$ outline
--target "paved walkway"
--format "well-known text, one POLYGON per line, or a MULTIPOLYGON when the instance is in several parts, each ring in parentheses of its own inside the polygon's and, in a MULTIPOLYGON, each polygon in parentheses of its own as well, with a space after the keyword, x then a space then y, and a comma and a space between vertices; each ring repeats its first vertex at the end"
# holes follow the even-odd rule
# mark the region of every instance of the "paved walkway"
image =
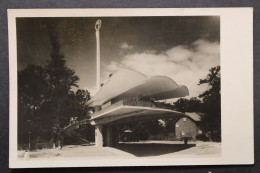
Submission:
MULTIPOLYGON (((39 158, 37 159, 46 158, 60 158, 83 157, 99 158, 102 157, 121 157, 125 158, 144 157, 211 157, 209 156, 215 157, 220 156, 221 152, 221 143, 207 142, 191 142, 187 145, 184 145, 183 142, 169 141, 146 141, 142 142, 120 143, 116 148, 106 147, 99 148, 94 146, 82 146, 76 145, 66 146, 62 149, 46 149, 35 151, 29 153, 30 159, 39 158)), ((18 151, 18 158, 24 159, 25 151, 18 151)))

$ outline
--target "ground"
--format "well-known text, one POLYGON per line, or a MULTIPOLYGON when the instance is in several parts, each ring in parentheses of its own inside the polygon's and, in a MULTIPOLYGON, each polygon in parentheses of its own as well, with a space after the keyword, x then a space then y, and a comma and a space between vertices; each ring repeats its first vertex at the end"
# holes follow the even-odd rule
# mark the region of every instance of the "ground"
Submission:
POLYGON ((24 151, 18 151, 18 159, 32 159, 51 158, 55 158, 55 157, 59 158, 82 157, 105 157, 103 156, 116 157, 130 158, 137 157, 179 157, 177 158, 184 157, 219 157, 221 154, 221 143, 209 142, 203 142, 199 141, 195 142, 191 142, 187 145, 183 145, 183 141, 178 142, 174 141, 140 141, 142 142, 121 143, 115 148, 109 147, 105 147, 99 148, 92 145, 84 146, 78 145, 74 145, 66 146, 62 149, 45 149, 36 151, 32 151, 28 153, 24 151))

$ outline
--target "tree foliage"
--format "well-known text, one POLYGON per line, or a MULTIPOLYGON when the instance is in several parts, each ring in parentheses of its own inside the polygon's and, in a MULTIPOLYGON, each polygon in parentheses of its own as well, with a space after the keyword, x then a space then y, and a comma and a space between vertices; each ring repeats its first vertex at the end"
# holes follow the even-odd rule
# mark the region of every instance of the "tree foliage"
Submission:
POLYGON ((90 93, 86 90, 78 89, 79 76, 75 75, 75 71, 67 67, 65 57, 61 52, 61 48, 56 34, 50 33, 50 42, 52 49, 50 54, 51 60, 44 65, 29 65, 23 70, 18 72, 18 138, 18 142, 23 143, 28 142, 28 132, 31 132, 31 140, 34 141, 50 140, 51 136, 63 127, 69 123, 70 117, 74 117, 87 118, 87 111, 85 111, 85 104, 90 98, 90 93))
POLYGON ((208 74, 205 79, 201 79, 199 82, 199 85, 206 84, 210 87, 210 88, 198 96, 203 99, 203 111, 205 112, 205 116, 202 118, 201 125, 202 130, 210 133, 210 135, 214 141, 220 141, 221 139, 221 100, 220 79, 220 66, 218 66, 210 69, 208 74))
POLYGON ((185 113, 186 112, 200 112, 201 110, 201 105, 202 101, 195 97, 190 98, 192 99, 181 98, 176 101, 173 106, 174 106, 174 109, 181 112, 185 113))

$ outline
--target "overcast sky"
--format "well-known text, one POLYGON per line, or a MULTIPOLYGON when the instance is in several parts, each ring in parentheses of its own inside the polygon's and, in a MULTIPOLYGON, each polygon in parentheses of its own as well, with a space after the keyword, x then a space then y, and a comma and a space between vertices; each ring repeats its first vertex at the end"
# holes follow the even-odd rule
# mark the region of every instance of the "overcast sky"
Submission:
POLYGON ((110 73, 114 72, 120 67, 127 67, 141 72, 149 76, 156 75, 164 75, 170 77, 179 84, 186 85, 190 92, 190 97, 197 96, 205 90, 207 86, 198 86, 199 79, 204 78, 207 74, 209 69, 220 64, 220 18, 215 16, 209 17, 203 17, 132 17, 70 18, 17 18, 17 25, 18 70, 22 70, 29 64, 43 64, 50 59, 49 55, 51 50, 48 34, 48 28, 53 27, 59 31, 59 39, 62 46, 62 51, 66 58, 68 66, 73 69, 80 78, 79 86, 93 92, 95 90, 96 68, 96 42, 94 25, 97 19, 102 19, 102 26, 100 31, 101 51, 101 81, 106 79, 110 73))

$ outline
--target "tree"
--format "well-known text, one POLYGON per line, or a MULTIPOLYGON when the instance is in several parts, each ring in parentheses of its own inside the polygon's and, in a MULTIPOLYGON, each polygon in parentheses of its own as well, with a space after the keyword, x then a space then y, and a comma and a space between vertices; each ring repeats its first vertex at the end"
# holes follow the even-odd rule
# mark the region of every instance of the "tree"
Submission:
POLYGON ((46 65, 29 65, 23 70, 18 72, 18 142, 19 144, 28 142, 28 132, 32 132, 31 135, 33 141, 41 137, 44 141, 48 141, 52 135, 57 137, 57 135, 61 129, 63 127, 69 123, 70 117, 88 118, 88 107, 85 107, 85 103, 90 99, 90 93, 86 90, 79 89, 75 92, 73 89, 78 87, 79 78, 72 69, 67 67, 65 57, 61 52, 61 47, 57 38, 57 34, 51 33, 50 36, 50 42, 52 46, 52 50, 50 56, 51 60, 46 63, 46 65))
MULTIPOLYGON (((28 142, 28 133, 32 131, 34 126, 37 122, 39 118, 36 115, 39 110, 44 103, 47 99, 45 93, 47 89, 46 75, 46 71, 45 70, 42 66, 33 65, 29 65, 27 68, 19 72, 18 73, 18 141, 19 143, 23 143, 28 142)), ((39 129, 37 127, 34 131, 38 133, 39 129)), ((33 140, 34 136, 35 132, 31 137, 33 140)))
POLYGON ((174 104, 174 106, 173 106, 175 110, 185 113, 186 112, 200 112, 201 110, 201 100, 197 99, 199 98, 193 97, 191 99, 181 98, 177 100, 174 104))
POLYGON ((26 69, 18 73, 18 81, 19 85, 18 92, 18 100, 28 109, 36 109, 42 104, 44 100, 46 100, 44 93, 45 92, 46 92, 47 85, 46 78, 46 73, 45 69, 41 66, 33 65, 29 65, 26 69))
POLYGON ((201 107, 202 103, 201 100, 200 100, 196 97, 192 97, 191 99, 190 97, 189 104, 187 112, 201 112, 201 107))
POLYGON ((66 114, 66 108, 63 106, 68 99, 69 97, 69 93, 73 86, 74 87, 78 87, 77 82, 78 84, 79 78, 79 77, 75 75, 75 72, 71 69, 69 69, 66 65, 66 61, 64 56, 61 52, 61 47, 58 41, 57 32, 55 35, 55 32, 51 32, 50 35, 50 41, 52 46, 52 50, 50 55, 51 59, 48 63, 46 67, 46 69, 48 76, 47 80, 50 91, 50 96, 51 94, 50 100, 55 108, 56 108, 53 113, 55 115, 53 123, 53 127, 54 126, 60 127, 61 123, 60 125, 61 120, 65 118, 66 117, 62 116, 66 114))
POLYGON ((203 108, 202 108, 206 115, 202 118, 201 125, 202 130, 211 134, 212 140, 216 141, 220 141, 221 139, 221 108, 220 77, 220 66, 218 66, 210 69, 208 74, 205 79, 200 79, 199 84, 200 85, 204 84, 208 84, 210 88, 198 96, 203 99, 203 104, 203 108))
POLYGON ((188 105, 189 107, 188 103, 189 105, 189 100, 185 98, 181 98, 177 100, 174 104, 174 109, 179 110, 177 111, 183 112, 183 113, 188 111, 188 105))
POLYGON ((82 119, 89 118, 91 118, 86 116, 89 116, 89 112, 87 111, 90 111, 90 108, 86 107, 86 103, 90 100, 91 96, 90 97, 90 92, 89 92, 86 90, 78 89, 75 94, 75 97, 77 105, 79 105, 78 110, 80 110, 80 112, 78 113, 80 121, 82 119))

